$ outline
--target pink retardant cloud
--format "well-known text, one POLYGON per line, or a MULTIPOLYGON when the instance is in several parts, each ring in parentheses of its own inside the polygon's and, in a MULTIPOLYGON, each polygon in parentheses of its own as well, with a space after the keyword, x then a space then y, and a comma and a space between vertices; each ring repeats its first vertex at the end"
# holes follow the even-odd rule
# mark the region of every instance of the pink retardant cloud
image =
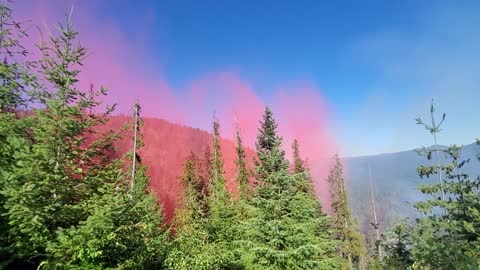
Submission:
POLYGON ((265 105, 258 97, 249 83, 242 79, 234 73, 228 72, 222 72, 218 73, 210 74, 192 82, 188 91, 186 99, 190 102, 193 114, 191 118, 193 125, 199 124, 203 127, 205 126, 210 127, 214 114, 219 120, 222 130, 222 136, 232 139, 234 138, 235 128, 238 127, 241 133, 245 145, 253 148, 255 144, 256 133, 265 105))
MULTIPOLYGON (((134 36, 127 36, 114 22, 106 20, 99 21, 90 13, 96 9, 94 2, 77 2, 73 18, 74 24, 79 32, 81 43, 89 49, 89 55, 80 74, 80 87, 88 90, 90 83, 98 87, 102 85, 110 89, 110 94, 104 99, 108 103, 118 103, 118 113, 129 114, 136 97, 140 100, 144 116, 165 119, 172 122, 188 125, 210 131, 214 113, 220 121, 222 136, 229 139, 233 139, 235 124, 239 127, 246 146, 254 148, 259 125, 266 103, 257 96, 258 91, 245 79, 230 71, 211 73, 206 72, 190 82, 183 82, 185 89, 174 89, 169 82, 164 71, 151 61, 149 54, 155 53, 145 49, 144 41, 146 34, 144 29, 134 36)), ((299 140, 302 156, 307 159, 314 181, 317 195, 322 199, 324 208, 328 209, 328 188, 325 180, 328 174, 331 159, 336 149, 335 140, 329 132, 329 109, 319 90, 305 83, 301 83, 280 89, 273 94, 273 102, 269 102, 279 125, 279 132, 284 138, 284 147, 289 157, 291 156, 290 144, 295 137, 299 140)), ((18 8, 23 18, 33 18, 35 23, 41 26, 46 25, 53 29, 53 24, 64 19, 63 15, 74 1, 39 1, 31 6, 22 4, 18 8)), ((32 40, 37 41, 38 37, 33 35, 32 40)), ((180 176, 180 171, 175 173, 180 176)), ((233 157, 232 153, 227 154, 233 157)))
POLYGON ((311 171, 315 186, 317 196, 321 198, 324 208, 328 211, 330 207, 329 198, 329 191, 327 179, 332 158, 335 153, 337 148, 333 137, 329 130, 329 125, 328 121, 330 112, 323 97, 319 94, 319 90, 307 84, 303 83, 279 91, 273 108, 279 110, 279 131, 284 137, 284 141, 287 155, 291 156, 291 145, 294 139, 299 140, 300 153, 307 163, 311 171))
POLYGON ((66 14, 73 10, 72 18, 74 29, 79 32, 80 44, 87 48, 87 56, 83 62, 79 76, 78 88, 88 90, 92 84, 95 90, 103 86, 109 90, 109 95, 102 100, 108 104, 117 104, 117 113, 130 113, 134 102, 138 98, 142 105, 143 112, 148 115, 163 118, 178 123, 184 123, 187 119, 166 79, 162 76, 162 72, 154 72, 146 70, 149 61, 144 61, 147 57, 144 47, 145 29, 138 31, 135 36, 127 36, 110 20, 95 20, 94 14, 99 3, 93 2, 80 2, 71 0, 61 1, 53 1, 39 0, 32 3, 22 2, 15 6, 16 15, 23 20, 33 20, 27 23, 39 26, 30 30, 30 37, 26 41, 26 47, 36 57, 41 56, 35 47, 42 39, 48 41, 49 34, 58 35, 57 26, 59 22, 65 23, 66 14))

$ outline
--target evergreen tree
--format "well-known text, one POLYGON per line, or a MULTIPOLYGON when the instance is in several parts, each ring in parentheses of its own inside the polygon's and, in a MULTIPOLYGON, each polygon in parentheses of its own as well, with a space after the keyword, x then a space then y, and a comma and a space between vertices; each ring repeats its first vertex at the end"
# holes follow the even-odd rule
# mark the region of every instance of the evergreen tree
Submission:
MULTIPOLYGON (((472 179, 460 170, 469 160, 460 160, 461 148, 454 145, 444 150, 445 154, 452 161, 439 166, 445 176, 442 186, 448 198, 444 200, 434 195, 440 191, 440 184, 424 184, 419 186, 420 191, 425 194, 431 195, 431 199, 415 204, 416 209, 428 217, 417 220, 417 225, 413 229, 414 240, 411 250, 413 256, 419 265, 440 269, 449 269, 457 267, 463 269, 474 269, 479 267, 479 262, 476 258, 480 256, 478 227, 480 229, 480 178, 472 179)), ((429 177, 436 172, 431 166, 420 166, 418 170, 421 177, 429 177)), ((430 156, 431 149, 423 148, 423 154, 430 156)))
POLYGON ((235 257, 233 243, 236 229, 234 222, 235 212, 226 187, 220 141, 219 123, 215 120, 213 124, 213 133, 212 152, 208 147, 204 154, 204 159, 202 163, 192 154, 185 164, 182 180, 186 189, 184 194, 183 205, 176 215, 176 226, 178 226, 175 236, 174 247, 167 260, 166 264, 171 269, 236 269, 240 267, 235 257))
POLYGON ((28 36, 26 28, 23 23, 16 21, 13 17, 13 9, 8 5, 9 1, 2 1, 0 4, 0 93, 0 112, 7 112, 14 113, 21 109, 26 109, 29 102, 29 91, 31 88, 38 87, 38 82, 36 77, 31 70, 35 66, 35 62, 26 59, 28 53, 22 45, 22 40, 28 36))
POLYGON ((304 163, 300 156, 299 149, 299 147, 297 139, 294 139, 293 144, 292 142, 293 157, 294 173, 301 173, 305 172, 305 168, 304 163))
POLYGON ((213 157, 212 170, 210 182, 210 200, 214 203, 218 202, 222 203, 226 200, 228 200, 228 194, 226 191, 226 181, 225 177, 220 142, 220 134, 219 130, 220 126, 217 120, 214 118, 213 125, 213 157))
POLYGON ((205 194, 208 194, 208 187, 210 182, 213 177, 213 160, 212 149, 210 143, 205 146, 202 163, 199 169, 200 171, 200 175, 201 179, 205 185, 204 186, 206 190, 205 189, 205 194))
POLYGON ((82 46, 73 46, 77 33, 72 30, 69 17, 66 26, 61 28, 61 37, 51 37, 50 43, 41 46, 43 57, 40 62, 42 71, 50 90, 32 89, 35 96, 39 98, 37 103, 45 107, 23 119, 31 124, 28 131, 34 142, 30 145, 26 144, 16 151, 14 167, 5 176, 8 180, 3 193, 10 226, 9 234, 12 241, 11 246, 17 257, 35 262, 45 257, 46 244, 55 238, 55 230, 60 227, 68 227, 86 218, 86 211, 78 205, 82 200, 94 193, 99 186, 98 175, 109 162, 106 151, 112 144, 114 135, 108 134, 96 134, 94 128, 104 123, 111 109, 103 115, 95 115, 86 113, 100 105, 94 98, 106 92, 103 88, 98 92, 92 90, 87 94, 75 88, 78 72, 76 68, 84 58, 86 51, 82 46), (86 141, 87 136, 92 141, 86 141))
POLYGON ((285 154, 281 147, 282 139, 277 134, 276 130, 278 125, 273 118, 273 115, 269 107, 266 107, 265 111, 257 139, 256 145, 258 161, 256 170, 259 184, 263 184, 272 179, 268 176, 276 172, 288 169, 288 163, 285 158, 285 154))
POLYGON ((5 193, 16 161, 15 156, 20 149, 32 144, 32 139, 27 128, 31 126, 31 122, 22 117, 30 102, 29 89, 38 87, 38 80, 30 70, 34 64, 33 62, 26 60, 27 53, 21 43, 22 39, 28 35, 23 24, 14 20, 13 15, 13 10, 5 0, 0 5, 0 116, 0 269, 9 264, 14 258, 12 253, 11 242, 9 235, 9 222, 5 205, 6 200, 5 193))
POLYGON ((236 153, 236 158, 235 162, 237 167, 237 171, 236 180, 238 184, 239 188, 240 198, 244 200, 248 198, 249 193, 248 189, 248 181, 249 175, 248 170, 246 164, 246 158, 245 151, 240 134, 238 127, 237 127, 235 132, 236 148, 235 147, 236 153))
POLYGON ((235 220, 236 214, 230 195, 226 189, 226 183, 220 143, 220 126, 217 119, 214 119, 213 124, 213 168, 209 195, 208 198, 210 214, 208 225, 208 228, 210 239, 217 247, 221 252, 217 258, 223 262, 217 267, 227 268, 229 269, 238 267, 234 254, 233 241, 237 235, 236 234, 235 220))
POLYGON ((191 153, 184 164, 182 178, 181 176, 181 181, 185 189, 182 199, 182 208, 178 212, 175 219, 176 225, 181 226, 187 226, 196 221, 202 221, 208 216, 207 197, 205 184, 200 177, 199 173, 200 169, 200 162, 195 154, 191 153))
MULTIPOLYGON (((293 174, 297 180, 295 183, 295 188, 300 191, 310 194, 313 197, 315 197, 315 193, 309 169, 304 161, 300 156, 299 145, 297 139, 294 139, 292 144, 293 156, 293 174)), ((318 203, 319 211, 322 211, 320 203, 319 205, 318 203)))
POLYGON ((331 241, 331 228, 327 218, 319 210, 318 203, 310 193, 302 192, 295 187, 299 181, 307 179, 302 175, 289 175, 288 170, 288 163, 281 148, 282 140, 276 133, 277 125, 268 106, 264 115, 257 143, 257 154, 259 159, 257 170, 259 186, 251 203, 254 210, 254 215, 246 224, 243 259, 248 269, 328 269, 338 267, 340 259, 334 253, 335 243, 331 241))
POLYGON ((200 163, 194 154, 191 154, 185 163, 182 177, 181 179, 185 189, 182 200, 183 204, 181 208, 177 210, 174 223, 176 227, 176 232, 174 238, 173 247, 166 260, 166 265, 168 269, 199 269, 229 269, 229 263, 231 259, 228 254, 225 254, 222 246, 212 235, 211 230, 210 210, 206 211, 209 197, 203 192, 206 190, 200 177, 200 163))
POLYGON ((410 251, 412 245, 412 241, 411 228, 407 227, 407 220, 399 220, 382 238, 383 241, 382 246, 385 252, 385 255, 382 259, 382 263, 383 269, 409 269, 414 264, 414 260, 410 251))
POLYGON ((28 128, 23 127, 30 138, 30 143, 22 144, 12 156, 11 166, 7 169, 2 168, 2 177, 6 179, 2 192, 5 202, 4 207, 7 211, 9 248, 17 262, 23 261, 36 268, 40 261, 43 268, 82 268, 89 269, 112 268, 135 269, 161 266, 162 253, 167 234, 163 228, 161 210, 153 196, 146 193, 147 180, 143 168, 139 167, 138 181, 146 185, 139 185, 133 199, 127 187, 123 171, 123 162, 112 157, 113 144, 119 135, 112 132, 101 132, 101 126, 107 122, 113 107, 108 107, 104 113, 99 113, 98 96, 106 94, 106 89, 84 91, 76 88, 78 69, 86 54, 86 49, 76 42, 77 33, 72 29, 71 18, 68 15, 66 25, 60 27, 59 37, 52 37, 40 46, 43 56, 39 63, 46 88, 31 88, 32 95, 37 98, 39 109, 21 118, 16 122, 29 122, 28 128))
MULTIPOLYGON (((404 239, 397 236, 396 239, 402 239, 401 248, 390 249, 387 259, 398 264, 397 258, 405 258, 402 263, 408 264, 413 260, 413 267, 422 267, 426 269, 477 269, 479 265, 480 249, 478 228, 480 228, 480 178, 472 179, 466 174, 462 172, 462 168, 469 160, 461 160, 461 148, 454 145, 442 150, 449 161, 443 164, 437 163, 433 165, 422 165, 417 168, 419 176, 428 178, 442 173, 445 177, 439 183, 418 185, 420 190, 423 194, 429 195, 429 199, 415 204, 416 209, 422 216, 411 227, 396 229, 396 230, 411 236, 404 239), (440 195, 443 189, 445 197, 440 195), (407 233, 402 232, 408 229, 407 233), (408 247, 407 252, 404 247, 408 247)), ((423 147, 418 153, 431 161, 432 154, 438 152, 438 147, 428 148, 423 147)), ((394 239, 386 238, 385 243, 386 248, 394 239)), ((432 105, 431 112, 435 111, 432 105)))
POLYGON ((161 207, 157 203, 155 195, 148 191, 149 178, 146 174, 146 167, 142 165, 139 151, 143 144, 141 129, 143 122, 140 116, 140 106, 138 102, 134 104, 134 144, 130 154, 134 162, 129 171, 123 172, 121 168, 125 161, 119 160, 112 164, 112 170, 118 172, 116 180, 113 184, 106 184, 99 189, 99 194, 84 202, 84 207, 88 209, 88 219, 80 222, 78 226, 58 231, 57 241, 52 243, 47 247, 47 251, 51 253, 53 258, 45 262, 44 266, 61 266, 66 268, 103 269, 157 269, 163 265, 163 261, 166 255, 168 232, 163 226, 163 215, 161 207), (126 179, 130 179, 130 186, 127 185, 126 179))
POLYGON ((331 199, 332 217, 335 239, 340 241, 339 251, 342 256, 343 257, 348 260, 349 269, 355 268, 360 269, 364 267, 364 259, 366 255, 365 244, 363 237, 359 232, 359 229, 356 221, 352 216, 348 202, 348 198, 345 186, 345 181, 343 173, 343 166, 338 154, 334 156, 334 163, 330 171, 328 179, 330 189, 331 199))
MULTIPOLYGON (((143 195, 136 191, 133 199, 129 188, 125 181, 128 176, 124 175, 118 179, 116 184, 106 185, 101 189, 101 193, 93 197, 84 204, 90 215, 85 221, 81 221, 78 226, 59 230, 57 240, 49 245, 47 249, 52 258, 44 262, 45 268, 90 269, 157 269, 162 268, 167 250, 168 231, 163 228, 163 215, 154 195, 144 190, 143 195)), ((144 175, 144 168, 139 168, 136 178, 139 182, 148 183, 148 177, 144 175)))

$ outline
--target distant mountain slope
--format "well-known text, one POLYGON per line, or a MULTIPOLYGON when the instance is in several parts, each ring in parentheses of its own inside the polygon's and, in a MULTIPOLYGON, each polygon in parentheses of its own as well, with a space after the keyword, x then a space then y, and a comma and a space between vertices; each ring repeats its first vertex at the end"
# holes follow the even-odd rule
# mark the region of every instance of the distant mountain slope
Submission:
MULTIPOLYGON (((438 176, 428 179, 421 179, 417 173, 417 167, 421 164, 432 164, 433 160, 429 162, 424 157, 420 156, 413 150, 401 152, 368 156, 350 157, 344 159, 347 188, 349 192, 350 202, 353 212, 358 219, 363 232, 368 232, 369 224, 371 216, 371 203, 369 189, 369 179, 368 164, 370 164, 371 174, 374 187, 374 191, 377 209, 377 213, 380 217, 380 225, 383 229, 391 224, 397 216, 404 217, 415 217, 415 212, 411 204, 425 197, 417 190, 418 183, 430 183, 438 181, 438 176)), ((463 147, 462 153, 462 157, 466 159, 470 158, 470 163, 464 166, 463 170, 472 177, 476 177, 480 175, 480 163, 476 157, 480 150, 480 146, 475 144, 471 144, 463 147)), ((445 162, 445 155, 440 152, 440 160, 445 162)))

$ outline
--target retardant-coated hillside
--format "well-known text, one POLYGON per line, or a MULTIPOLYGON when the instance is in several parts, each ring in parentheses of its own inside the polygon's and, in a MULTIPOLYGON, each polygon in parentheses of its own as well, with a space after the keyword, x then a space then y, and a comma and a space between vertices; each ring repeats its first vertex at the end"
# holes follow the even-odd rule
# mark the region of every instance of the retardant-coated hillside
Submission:
MULTIPOLYGON (((211 145, 212 137, 210 133, 199 129, 172 123, 161 119, 151 118, 144 118, 141 130, 143 137, 144 145, 140 152, 142 163, 148 167, 147 174, 151 177, 150 186, 156 194, 158 199, 164 206, 166 221, 170 220, 178 203, 182 188, 179 178, 182 172, 182 167, 188 155, 192 152, 201 157, 202 157, 206 147, 211 145)), ((236 186, 234 181, 235 175, 235 146, 233 142, 223 139, 221 142, 222 152, 225 168, 225 173, 227 180, 227 186, 230 191, 236 191, 236 186)), ((118 153, 123 154, 131 148, 132 144, 132 132, 129 128, 127 131, 122 133, 122 138, 118 144, 118 153)), ((117 131, 126 124, 132 121, 128 116, 112 116, 106 127, 117 131)), ((246 149, 247 161, 252 163, 254 155, 252 150, 246 149)))

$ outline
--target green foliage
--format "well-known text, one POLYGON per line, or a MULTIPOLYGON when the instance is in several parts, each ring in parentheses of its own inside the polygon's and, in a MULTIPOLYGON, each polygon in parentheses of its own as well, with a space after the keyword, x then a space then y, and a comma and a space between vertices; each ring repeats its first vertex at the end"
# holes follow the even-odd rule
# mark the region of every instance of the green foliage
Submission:
POLYGON ((14 20, 13 15, 13 10, 5 0, 0 3, 0 116, 0 270, 13 260, 11 242, 8 231, 9 232, 10 227, 7 215, 8 210, 5 208, 6 198, 4 192, 12 178, 12 166, 15 162, 15 153, 31 144, 31 135, 25 130, 31 125, 30 121, 23 120, 21 117, 28 104, 28 92, 31 87, 38 87, 38 82, 31 70, 34 63, 26 60, 27 52, 21 45, 22 39, 28 35, 23 24, 14 20))
MULTIPOLYGON (((443 185, 448 198, 444 201, 436 195, 440 189, 439 184, 421 185, 420 192, 431 195, 431 199, 416 204, 415 208, 420 212, 426 214, 426 218, 418 220, 417 225, 412 230, 414 237, 411 251, 418 264, 427 267, 446 269, 457 267, 468 269, 474 269, 479 267, 477 258, 480 256, 479 241, 480 213, 480 179, 470 179, 468 175, 461 172, 461 168, 467 161, 460 161, 461 148, 454 145, 443 151, 452 162, 443 164, 439 167, 444 173, 446 178, 443 185)), ((428 167, 424 166, 418 171, 428 176, 428 167)))
POLYGON ((258 180, 261 185, 268 182, 270 174, 287 169, 289 164, 285 158, 285 154, 281 147, 282 139, 277 134, 276 130, 278 125, 273 118, 273 115, 269 107, 266 107, 265 111, 257 139, 256 145, 258 161, 256 171, 258 180))
MULTIPOLYGON (((206 187, 212 187, 216 183, 206 184, 201 177, 201 163, 194 154, 191 154, 185 163, 183 173, 181 179, 185 189, 182 201, 182 207, 176 211, 174 223, 176 227, 176 231, 173 242, 173 247, 166 260, 166 265, 168 269, 235 269, 234 257, 230 247, 232 241, 227 237, 231 237, 230 228, 232 228, 230 221, 231 215, 229 209, 221 209, 229 206, 227 201, 222 199, 229 198, 217 193, 218 197, 212 197, 206 187)), ((217 166, 217 170, 223 170, 221 166, 217 166)), ((215 156, 220 157, 219 152, 215 156)), ((217 165, 221 163, 217 159, 217 165)), ((210 155, 205 155, 209 159, 210 155)), ((222 192, 220 189, 216 192, 222 192)), ((214 165, 211 169, 215 169, 214 165)))
POLYGON ((45 265, 44 268, 49 268, 53 265, 57 267, 68 269, 85 268, 113 269, 161 269, 167 249, 166 242, 168 235, 163 227, 162 213, 153 195, 146 195, 141 198, 132 199, 126 187, 121 185, 108 185, 102 189, 105 193, 99 194, 84 203, 89 212, 88 218, 80 222, 78 226, 57 230, 57 240, 49 245, 47 249, 52 256, 51 262, 45 265))
POLYGON ((15 112, 18 108, 26 109, 28 102, 28 90, 32 87, 38 87, 38 83, 37 79, 31 71, 36 62, 25 60, 28 53, 20 42, 28 35, 23 23, 15 21, 13 17, 13 11, 11 7, 7 5, 7 1, 0 2, 0 58, 2 59, 0 62, 0 112, 15 112))
MULTIPOLYGON (((433 176, 443 174, 445 178, 439 177, 439 183, 419 185, 419 191, 430 196, 428 200, 417 203, 413 206, 425 217, 417 219, 409 228, 398 224, 391 233, 386 237, 384 245, 388 250, 385 262, 386 267, 394 268, 398 265, 408 266, 417 269, 478 269, 479 265, 480 249, 479 233, 480 223, 480 178, 472 179, 462 171, 462 167, 470 160, 461 160, 461 147, 453 145, 442 150, 449 162, 442 164, 438 163, 432 166, 426 165, 419 166, 418 172, 421 177, 429 178, 433 176)), ((437 153, 438 147, 432 148, 423 148, 419 153, 428 159, 432 159, 432 152, 437 153)), ((435 111, 432 104, 431 112, 435 111)))
POLYGON ((345 187, 345 180, 343 174, 343 165, 338 155, 334 155, 334 163, 330 171, 328 179, 331 197, 332 218, 334 231, 334 237, 340 242, 339 251, 340 255, 348 261, 350 269, 354 267, 358 269, 362 269, 362 264, 365 263, 366 252, 365 247, 365 241, 362 235, 360 234, 358 226, 351 213, 348 203, 347 193, 345 187))
POLYGON ((384 242, 382 245, 386 255, 382 258, 384 267, 386 269, 407 269, 414 264, 414 260, 410 251, 410 248, 412 244, 412 235, 410 234, 410 230, 407 226, 407 220, 399 220, 387 234, 382 237, 384 242))
POLYGON ((167 264, 170 269, 234 269, 240 267, 234 254, 233 240, 237 236, 235 223, 236 212, 229 194, 226 189, 226 185, 220 143, 219 123, 215 120, 213 124, 213 158, 210 151, 205 151, 205 160, 201 162, 192 154, 185 164, 182 180, 185 190, 182 209, 176 214, 177 231, 175 235, 174 248, 167 260, 167 264), (202 175, 207 178, 201 179, 202 171, 207 171, 212 170, 202 175), (203 170, 200 165, 204 165, 203 170))
POLYGON ((226 191, 226 180, 224 175, 224 171, 220 141, 220 132, 219 130, 220 126, 216 118, 213 122, 213 157, 212 170, 209 189, 210 193, 209 196, 209 200, 211 204, 220 203, 225 203, 225 201, 229 199, 228 193, 226 191))
MULTIPOLYGON (((309 169, 300 157, 298 142, 294 142, 294 169, 291 173, 282 146, 282 138, 276 134, 277 125, 269 108, 266 108, 257 142, 256 187, 249 186, 249 173, 245 158, 245 152, 238 130, 236 135, 237 175, 240 197, 233 196, 228 192, 221 151, 219 123, 214 120, 212 145, 207 146, 202 161, 192 154, 185 163, 181 181, 184 187, 181 208, 177 209, 173 222, 174 234, 164 227, 162 208, 148 189, 150 179, 138 153, 143 144, 141 130, 140 105, 135 103, 135 146, 130 153, 121 158, 116 158, 115 144, 120 132, 103 131, 114 106, 102 111, 99 97, 107 94, 106 88, 81 90, 77 87, 80 68, 88 50, 77 41, 78 33, 73 30, 70 14, 58 33, 40 44, 41 59, 33 61, 23 59, 27 54, 20 42, 26 35, 22 25, 12 20, 12 10, 5 3, 0 6, 0 52, 3 60, 0 67, 0 268, 77 269, 337 269, 346 266, 345 253, 358 254, 352 233, 348 235, 349 247, 344 245, 330 219, 323 213, 314 191, 309 169), (342 257, 336 253, 340 248, 342 257)), ((477 223, 464 223, 465 231, 476 233, 477 223)), ((464 193, 463 201, 470 200, 469 194, 464 193)), ((345 216, 349 215, 345 201, 345 216)))
POLYGON ((239 188, 240 198, 244 199, 244 200, 248 198, 249 194, 249 189, 248 185, 249 173, 246 164, 246 157, 245 152, 240 134, 238 126, 235 134, 236 146, 235 151, 236 149, 236 158, 235 162, 237 167, 237 171, 236 180, 238 184, 239 188))
POLYGON ((305 168, 304 163, 300 156, 299 149, 299 145, 297 139, 294 139, 292 146, 293 153, 293 157, 294 173, 301 173, 305 172, 306 169, 305 168))
MULTIPOLYGON (((20 74, 26 70, 15 67, 4 61, 1 71, 12 76, 2 76, 2 110, 0 115, 1 147, 0 175, 1 223, 0 252, 1 266, 20 265, 31 267, 62 269, 122 269, 157 268, 162 266, 168 233, 164 228, 161 210, 154 197, 147 192, 148 179, 144 173, 146 168, 140 167, 135 180, 139 183, 133 191, 125 189, 124 161, 112 157, 114 149, 113 145, 118 135, 113 132, 101 132, 101 126, 107 122, 113 107, 108 107, 104 113, 99 113, 98 97, 107 93, 105 89, 84 91, 76 87, 79 70, 87 51, 75 41, 77 34, 72 28, 71 19, 68 15, 66 26, 60 26, 60 35, 50 37, 48 41, 41 44, 42 59, 38 61, 45 89, 32 81, 33 76, 20 74), (32 98, 36 99, 37 110, 21 114, 20 106, 32 98)), ((13 32, 2 27, 2 52, 12 53, 12 49, 19 45, 10 36, 13 32)), ((11 13, 2 5, 1 22, 18 30, 17 26, 4 21, 11 13)))
POLYGON ((242 260, 245 264, 247 269, 332 269, 339 266, 340 260, 334 253, 335 244, 332 240, 329 219, 321 213, 318 203, 310 192, 305 192, 298 189, 299 183, 310 179, 304 174, 289 175, 288 170, 288 163, 281 148, 282 139, 276 133, 276 124, 269 108, 267 106, 257 142, 257 154, 259 159, 257 167, 257 175, 258 187, 251 203, 253 214, 245 223, 244 233, 246 239, 242 241, 242 260))

